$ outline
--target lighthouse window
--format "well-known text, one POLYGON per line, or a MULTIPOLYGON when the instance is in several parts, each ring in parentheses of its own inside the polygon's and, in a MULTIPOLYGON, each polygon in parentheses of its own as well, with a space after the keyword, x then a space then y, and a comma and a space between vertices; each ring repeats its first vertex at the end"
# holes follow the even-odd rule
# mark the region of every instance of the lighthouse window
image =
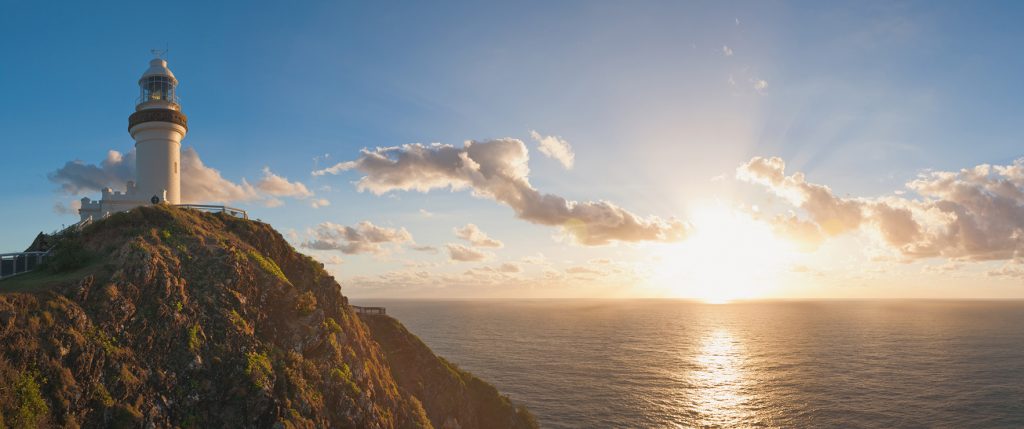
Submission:
POLYGON ((178 172, 178 163, 176 162, 174 162, 174 173, 177 174, 178 172))
POLYGON ((161 101, 176 102, 174 82, 169 77, 163 76, 150 76, 145 79, 141 86, 142 93, 140 102, 161 101))

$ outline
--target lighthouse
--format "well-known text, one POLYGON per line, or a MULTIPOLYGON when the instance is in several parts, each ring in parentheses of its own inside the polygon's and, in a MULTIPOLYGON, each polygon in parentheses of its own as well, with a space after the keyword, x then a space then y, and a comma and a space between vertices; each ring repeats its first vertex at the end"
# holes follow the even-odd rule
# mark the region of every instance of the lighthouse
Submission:
POLYGON ((177 80, 167 65, 167 60, 155 58, 150 61, 148 68, 139 80, 140 95, 134 113, 129 116, 129 132, 135 141, 136 155, 136 194, 153 203, 166 202, 172 204, 180 204, 180 156, 181 142, 187 132, 187 118, 182 112, 176 94, 177 80))
POLYGON ((103 189, 101 199, 97 201, 85 197, 81 199, 80 215, 82 220, 101 218, 112 213, 129 210, 140 205, 165 203, 181 204, 181 169, 180 162, 181 142, 188 132, 187 116, 181 111, 176 92, 178 81, 169 68, 166 59, 157 57, 151 60, 148 67, 138 81, 139 95, 134 112, 128 117, 128 131, 135 142, 136 158, 135 181, 129 181, 124 192, 115 191, 110 188, 103 189))

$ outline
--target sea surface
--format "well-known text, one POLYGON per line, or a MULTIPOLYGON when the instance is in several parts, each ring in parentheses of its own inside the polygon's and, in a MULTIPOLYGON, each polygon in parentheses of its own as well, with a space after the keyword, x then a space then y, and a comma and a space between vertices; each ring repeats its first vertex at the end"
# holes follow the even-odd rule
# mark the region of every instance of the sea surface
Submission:
POLYGON ((363 304, 382 305, 436 352, 490 382, 516 402, 525 404, 546 428, 743 427, 866 427, 1024 428, 1024 302, 932 301, 770 302, 717 305, 677 301, 419 301, 363 300, 363 304))

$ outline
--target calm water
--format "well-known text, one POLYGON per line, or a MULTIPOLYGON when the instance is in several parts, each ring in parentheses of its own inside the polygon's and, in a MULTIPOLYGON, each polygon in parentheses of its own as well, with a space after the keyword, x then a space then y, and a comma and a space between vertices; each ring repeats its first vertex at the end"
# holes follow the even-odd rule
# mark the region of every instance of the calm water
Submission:
POLYGON ((489 381, 534 412, 545 428, 645 427, 1024 427, 1024 302, 808 302, 711 305, 672 301, 523 301, 519 302, 477 301, 463 302, 371 301, 385 306, 435 351, 489 381))

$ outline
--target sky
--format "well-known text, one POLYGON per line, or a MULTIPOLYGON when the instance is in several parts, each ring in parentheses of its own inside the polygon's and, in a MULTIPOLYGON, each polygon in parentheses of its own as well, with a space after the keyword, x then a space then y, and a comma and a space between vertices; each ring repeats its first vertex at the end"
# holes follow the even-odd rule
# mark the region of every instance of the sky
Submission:
POLYGON ((229 204, 273 225, 299 250, 320 260, 354 298, 466 298, 669 297, 721 302, 739 299, 844 298, 1024 298, 1024 164, 1022 108, 1021 4, 1014 2, 492 2, 300 2, 183 2, 153 10, 137 3, 78 3, 2 1, 0 19, 0 184, 0 251, 22 251, 38 233, 76 222, 75 202, 83 196, 98 198, 101 186, 123 187, 134 170, 133 142, 125 129, 152 49, 165 49, 190 130, 183 143, 183 196, 193 202, 229 204))

